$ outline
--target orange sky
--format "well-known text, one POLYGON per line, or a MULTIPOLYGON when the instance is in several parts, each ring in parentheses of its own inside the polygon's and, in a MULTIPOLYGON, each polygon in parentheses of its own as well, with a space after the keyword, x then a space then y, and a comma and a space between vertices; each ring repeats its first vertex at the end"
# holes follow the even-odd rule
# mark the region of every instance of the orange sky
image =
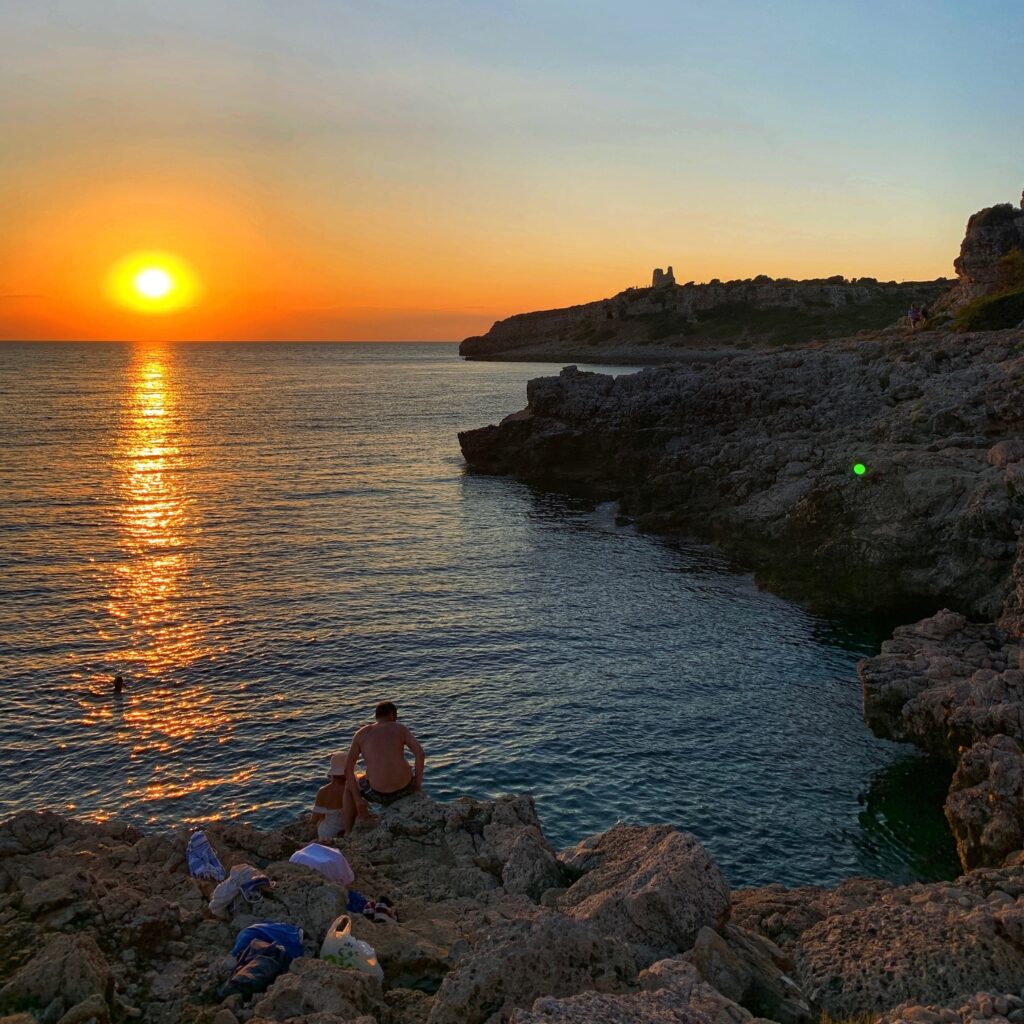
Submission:
POLYGON ((865 275, 901 279, 949 275, 968 213, 1010 195, 1023 154, 1017 138, 986 149, 984 133, 999 127, 999 109, 963 128, 964 83, 932 81, 936 52, 973 43, 965 24, 931 23, 927 53, 917 53, 898 22, 888 44, 851 7, 841 36, 785 4, 769 18, 743 3, 745 35, 736 35, 736 20, 695 5, 642 2, 626 20, 620 5, 597 3, 585 25, 569 0, 497 8, 440 0, 429 16, 410 0, 376 4, 300 0, 295 6, 188 0, 172 8, 115 0, 46 4, 12 0, 0 12, 0 215, 0 338, 100 338, 456 340, 515 312, 588 301, 649 280, 651 267, 673 264, 679 281, 717 277, 865 275), (155 249, 174 252, 194 267, 205 289, 201 301, 187 311, 150 317, 114 306, 102 286, 110 267, 129 252, 155 249), (986 156, 984 167, 972 166, 963 153, 968 135, 986 156))

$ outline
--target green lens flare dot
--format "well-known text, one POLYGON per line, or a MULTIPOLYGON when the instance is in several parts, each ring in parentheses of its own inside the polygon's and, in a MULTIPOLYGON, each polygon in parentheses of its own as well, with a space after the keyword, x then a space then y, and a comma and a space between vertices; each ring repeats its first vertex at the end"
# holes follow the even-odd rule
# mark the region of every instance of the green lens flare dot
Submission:
POLYGON ((859 462, 853 465, 853 472, 855 475, 862 476, 866 473, 867 467, 862 463, 859 462))

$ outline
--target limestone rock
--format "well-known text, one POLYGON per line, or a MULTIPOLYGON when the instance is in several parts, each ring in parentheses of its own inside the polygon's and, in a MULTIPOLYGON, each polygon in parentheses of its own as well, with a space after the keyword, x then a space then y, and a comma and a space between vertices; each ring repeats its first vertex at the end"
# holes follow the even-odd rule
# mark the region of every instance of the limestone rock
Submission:
POLYGON ((418 990, 404 989, 399 988, 386 991, 384 997, 386 1008, 379 1020, 381 1024, 427 1024, 429 1013, 433 1003, 432 997, 426 993, 418 990))
POLYGON ((1006 735, 998 735, 977 743, 961 756, 945 805, 946 815, 955 838, 962 863, 968 868, 1000 865, 1009 854, 1024 848, 1024 751, 1017 741, 1006 735))
POLYGON ((557 900, 558 909, 576 919, 590 921, 608 935, 622 939, 634 947, 642 963, 689 949, 703 926, 715 926, 729 914, 729 888, 720 870, 695 837, 667 826, 647 827, 618 825, 578 850, 567 853, 566 860, 584 874, 557 900))
MULTIPOLYGON (((332 1013, 315 1012, 288 1018, 286 1024, 379 1024, 378 1018, 370 1015, 361 1015, 355 1018, 332 1013)), ((276 1020, 269 1018, 251 1018, 248 1024, 277 1024, 276 1020)))
POLYGON ((525 894, 538 901, 546 890, 561 887, 565 882, 565 874, 555 854, 540 832, 527 829, 518 834, 510 850, 502 872, 502 885, 507 892, 514 894, 525 894))
POLYGON ((846 280, 841 277, 803 281, 775 280, 764 275, 746 280, 676 283, 673 268, 654 270, 651 288, 629 288, 606 299, 564 308, 518 314, 495 323, 485 335, 464 339, 458 352, 467 359, 537 359, 562 362, 669 362, 685 358, 690 352, 743 345, 789 342, 807 337, 806 313, 813 310, 816 338, 848 336, 868 325, 882 330, 891 324, 893 303, 902 311, 912 304, 931 305, 952 283, 943 279, 927 282, 882 282, 872 279, 846 280), (701 330, 709 317, 714 317, 715 332, 701 330), (773 327, 767 327, 761 314, 771 311, 773 327))
POLYGON ((110 1009, 105 999, 100 994, 94 994, 71 1008, 58 1020, 57 1024, 110 1024, 110 1009))
POLYGON ((31 1000, 42 1006, 47 1006, 57 999, 67 1009, 83 1002, 94 995, 107 1002, 113 995, 113 977, 109 966, 94 939, 87 935, 53 934, 39 951, 0 990, 0 1002, 19 1000, 31 1000))
POLYGON ((435 900, 477 896, 498 887, 506 863, 521 832, 540 833, 540 826, 531 796, 505 796, 493 801, 477 801, 462 797, 446 805, 430 800, 425 794, 417 794, 383 809, 377 827, 355 832, 345 845, 345 851, 361 879, 360 867, 372 865, 373 872, 386 877, 391 890, 386 894, 403 899, 418 897, 435 900))
POLYGON ((906 1003, 889 1010, 881 1016, 877 1024, 896 1024, 901 1021, 910 1024, 973 1024, 988 1021, 999 1024, 1005 1019, 1017 1024, 1024 1016, 1024 1000, 1014 993, 999 993, 981 992, 973 995, 959 1006, 945 1005, 925 1005, 906 1003))
POLYGON ((333 1014, 345 1019, 358 1017, 364 1014, 375 1014, 382 1008, 382 993, 379 981, 359 971, 345 970, 327 962, 305 957, 293 961, 288 972, 280 976, 254 1004, 254 1015, 273 1021, 282 1021, 313 1014, 333 1014))
POLYGON ((258 920, 281 921, 301 926, 307 938, 318 944, 322 939, 331 923, 347 909, 347 890, 307 867, 286 862, 274 862, 265 869, 275 883, 271 898, 266 898, 257 908, 251 908, 241 900, 235 902, 231 925, 237 930, 258 920))
POLYGON ((875 733, 893 739, 913 742, 923 748, 953 759, 962 747, 969 747, 979 740, 1002 733, 1024 741, 1024 676, 1019 667, 1019 647, 1004 631, 992 624, 969 623, 963 616, 945 610, 914 625, 899 627, 877 656, 857 665, 864 691, 865 718, 875 733))
POLYGON ((539 996, 559 997, 590 989, 606 992, 621 990, 637 976, 634 960, 624 944, 591 924, 540 911, 533 920, 500 921, 463 956, 441 984, 429 1016, 429 1024, 495 1024, 506 1019, 512 1008, 530 1006, 539 996))
POLYGON ((461 937, 456 924, 451 920, 421 917, 395 925, 375 925, 360 917, 353 917, 352 930, 355 937, 370 944, 374 949, 385 976, 385 988, 414 988, 433 994, 455 962, 451 950, 461 937))
POLYGON ((641 975, 642 991, 621 995, 590 992, 567 998, 545 997, 537 1000, 530 1011, 516 1010, 511 1017, 512 1024, 543 1024, 548 1021, 563 1024, 752 1024, 754 1018, 745 1010, 702 981, 690 964, 679 960, 659 961, 641 975))
POLYGON ((718 543, 775 590, 808 598, 822 608, 890 611, 955 597, 960 611, 991 620, 1001 613, 1019 540, 1024 495, 988 457, 994 444, 1019 441, 1024 431, 1024 358, 1019 353, 1020 331, 909 337, 885 335, 799 349, 740 355, 710 363, 657 367, 618 377, 574 371, 532 380, 527 387, 527 415, 459 435, 465 459, 473 471, 512 474, 531 483, 619 503, 621 512, 649 531, 681 531, 718 543), (851 472, 856 460, 869 467, 862 477, 851 472))
POLYGON ((959 257, 953 262, 959 280, 944 304, 954 306, 991 293, 1000 287, 1000 259, 1015 249, 1024 248, 1024 212, 1006 203, 978 211, 969 218, 959 257))
POLYGON ((1010 990, 1019 984, 1024 972, 1024 950, 999 920, 999 912, 986 904, 964 907, 953 901, 935 900, 928 902, 878 905, 825 919, 802 934, 795 947, 796 979, 810 999, 835 1019, 882 1012, 903 1002, 958 1002, 983 989, 1010 990))
POLYGON ((809 1024, 815 1017, 806 999, 790 976, 792 965, 778 947, 769 940, 732 925, 727 925, 719 932, 707 927, 701 929, 693 948, 685 956, 705 981, 728 998, 744 1007, 756 1016, 769 1018, 784 1024, 809 1024))

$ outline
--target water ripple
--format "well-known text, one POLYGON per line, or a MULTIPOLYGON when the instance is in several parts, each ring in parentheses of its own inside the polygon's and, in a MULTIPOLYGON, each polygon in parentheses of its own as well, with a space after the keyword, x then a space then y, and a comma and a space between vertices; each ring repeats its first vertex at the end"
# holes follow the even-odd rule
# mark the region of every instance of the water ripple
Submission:
POLYGON ((763 592, 712 551, 618 529, 612 509, 538 493, 509 480, 465 476, 454 433, 522 406, 526 380, 551 367, 460 363, 450 345, 195 345, 0 345, 0 431, 4 447, 0 518, 0 656, 3 672, 0 812, 43 805, 161 825, 234 813, 263 824, 281 823, 309 804, 330 753, 343 747, 377 700, 392 696, 428 750, 428 789, 438 797, 532 790, 552 841, 564 845, 618 821, 667 821, 699 833, 735 882, 829 882, 855 871, 898 879, 949 875, 955 866, 940 810, 945 777, 916 752, 872 738, 861 721, 854 663, 878 641, 869 627, 819 618, 763 592), (115 672, 129 679, 125 696, 114 700, 108 687, 115 672))

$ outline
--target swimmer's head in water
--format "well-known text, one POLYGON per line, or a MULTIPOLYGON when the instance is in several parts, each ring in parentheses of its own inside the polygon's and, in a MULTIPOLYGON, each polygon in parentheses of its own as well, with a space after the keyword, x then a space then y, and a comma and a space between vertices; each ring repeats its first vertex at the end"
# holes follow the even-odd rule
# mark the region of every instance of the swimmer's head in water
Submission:
POLYGON ((121 693, 123 690, 124 681, 122 676, 119 675, 114 678, 113 684, 113 688, 116 693, 121 693))

